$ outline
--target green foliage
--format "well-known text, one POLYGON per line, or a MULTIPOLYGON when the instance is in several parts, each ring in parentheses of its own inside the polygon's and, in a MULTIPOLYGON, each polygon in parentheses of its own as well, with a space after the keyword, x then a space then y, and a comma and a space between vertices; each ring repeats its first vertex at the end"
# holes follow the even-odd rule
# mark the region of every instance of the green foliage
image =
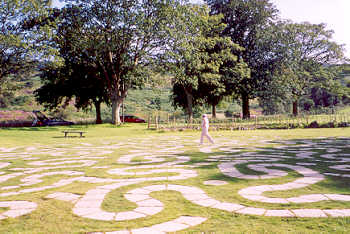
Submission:
MULTIPOLYGON (((250 70, 250 74, 233 76, 230 74, 227 75, 233 80, 231 87, 235 94, 242 99, 242 109, 244 118, 249 118, 249 100, 257 97, 259 92, 268 87, 271 79, 271 74, 274 69, 278 54, 274 52, 275 44, 278 41, 275 35, 270 33, 266 28, 273 23, 276 18, 277 9, 267 0, 240 0, 236 1, 232 0, 228 1, 212 0, 208 0, 212 15, 223 14, 222 22, 227 24, 221 36, 230 37, 233 42, 244 48, 243 50, 239 51, 238 55, 247 65, 250 70)), ((225 68, 229 69, 231 65, 227 64, 225 68)))
MULTIPOLYGON (((281 85, 284 89, 280 90, 279 94, 292 99, 294 103, 293 112, 294 116, 298 114, 297 103, 299 98, 309 93, 312 87, 322 88, 332 92, 342 92, 341 86, 336 77, 339 72, 339 67, 330 65, 340 62, 344 59, 343 47, 331 41, 333 32, 326 29, 326 24, 314 24, 306 23, 298 24, 287 21, 285 22, 279 22, 275 28, 281 39, 279 44, 280 48, 279 50, 282 55, 283 64, 276 74, 275 79, 276 83, 281 85)), ((277 89, 280 85, 276 85, 272 87, 277 89)))
POLYGON ((16 82, 23 77, 30 76, 37 67, 41 59, 42 60, 48 56, 53 60, 53 54, 48 50, 48 46, 44 43, 42 41, 43 36, 47 36, 51 33, 47 27, 39 25, 34 29, 28 26, 27 23, 33 18, 45 15, 50 11, 50 1, 28 0, 7 0, 0 2, 0 89, 0 105, 2 108, 7 107, 12 103, 13 104, 20 105, 28 101, 23 97, 16 97, 16 100, 12 100, 15 98, 15 92, 21 87, 16 87, 16 82))
POLYGON ((147 77, 147 70, 146 65, 150 65, 154 60, 158 58, 160 53, 166 49, 166 43, 169 37, 166 28, 172 24, 171 20, 176 20, 172 17, 174 5, 178 2, 166 1, 127 1, 121 0, 117 1, 107 0, 90 1, 84 0, 66 0, 74 4, 67 6, 61 10, 68 18, 69 27, 62 27, 64 33, 58 35, 58 37, 66 37, 65 41, 70 42, 66 47, 77 63, 81 64, 86 62, 96 70, 95 75, 100 79, 105 80, 106 87, 112 104, 112 123, 120 123, 119 110, 123 101, 127 95, 127 91, 132 87, 142 85, 147 77))
POLYGON ((226 73, 233 73, 240 77, 243 73, 247 73, 247 70, 234 53, 242 48, 232 42, 229 37, 221 37, 220 35, 225 26, 221 21, 222 15, 217 15, 209 16, 209 9, 204 5, 189 5, 180 9, 180 12, 182 21, 178 22, 176 32, 178 37, 172 45, 172 50, 165 56, 168 62, 169 70, 174 76, 173 83, 173 105, 186 109, 190 121, 193 116, 193 108, 197 108, 205 103, 215 106, 222 100, 224 96, 230 94, 229 85, 224 83, 230 83, 231 79, 226 73), (226 69, 228 64, 230 64, 230 69, 226 69), (224 64, 227 66, 223 69, 224 64))
POLYGON ((64 66, 58 67, 47 66, 42 73, 41 77, 44 83, 44 85, 35 91, 36 100, 47 108, 51 110, 59 109, 61 107, 64 109, 74 98, 74 104, 77 109, 88 110, 94 105, 96 110, 96 123, 102 123, 100 107, 102 102, 108 105, 110 102, 109 97, 104 80, 97 78, 95 69, 88 65, 84 64, 76 64, 71 60, 65 60, 64 66))
POLYGON ((46 14, 51 1, 27 0, 9 0, 0 2, 0 29, 1 27, 0 36, 0 81, 10 75, 24 73, 31 68, 36 65, 36 57, 34 56, 42 55, 45 46, 39 42, 40 35, 44 29, 39 27, 40 31, 28 31, 24 26, 27 20, 31 18, 42 14, 46 14))

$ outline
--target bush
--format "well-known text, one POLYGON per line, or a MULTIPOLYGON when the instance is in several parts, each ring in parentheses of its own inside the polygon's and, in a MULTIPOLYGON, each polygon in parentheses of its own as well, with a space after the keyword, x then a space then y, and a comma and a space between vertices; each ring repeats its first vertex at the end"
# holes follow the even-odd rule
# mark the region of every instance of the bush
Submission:
POLYGON ((233 114, 230 110, 226 110, 224 113, 225 117, 228 118, 232 117, 233 115, 233 114))
POLYGON ((350 127, 350 124, 346 122, 340 122, 340 124, 339 122, 337 126, 340 127, 350 127))
POLYGON ((334 122, 330 122, 320 125, 320 128, 335 128, 336 127, 334 122))
POLYGON ((318 121, 314 121, 312 122, 306 127, 311 128, 318 128, 321 126, 316 122, 318 121))

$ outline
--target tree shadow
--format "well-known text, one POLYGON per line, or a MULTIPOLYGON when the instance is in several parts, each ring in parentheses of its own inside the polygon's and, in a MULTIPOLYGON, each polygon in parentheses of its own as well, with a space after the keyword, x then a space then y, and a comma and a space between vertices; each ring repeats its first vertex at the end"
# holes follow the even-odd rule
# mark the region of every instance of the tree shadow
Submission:
MULTIPOLYGON (((341 191, 350 194, 350 179, 349 172, 350 164, 350 148, 348 146, 350 142, 350 138, 346 137, 326 137, 324 138, 308 138, 304 139, 300 138, 284 140, 271 140, 266 146, 262 145, 257 150, 253 150, 249 147, 245 148, 240 146, 233 146, 230 150, 241 150, 242 153, 250 151, 262 158, 269 158, 272 154, 276 160, 275 162, 266 160, 260 162, 252 160, 247 157, 246 162, 234 166, 243 174, 254 175, 267 173, 254 173, 255 171, 246 167, 249 164, 278 164, 299 165, 311 169, 320 173, 325 176, 325 180, 320 181, 321 187, 326 187, 336 191, 341 191), (345 170, 339 170, 329 167, 336 165, 345 165, 349 165, 345 170), (298 156, 298 151, 302 152, 313 152, 312 156, 307 154, 298 156), (333 159, 322 157, 321 155, 334 155, 333 159), (269 143, 281 145, 277 147, 269 145, 269 143), (325 173, 332 173, 337 174, 340 176, 330 175, 325 173), (288 159, 283 157, 288 155, 288 159)), ((235 162, 236 158, 244 159, 244 155, 222 151, 211 152, 213 153, 205 153, 197 152, 187 155, 191 157, 191 160, 185 164, 189 165, 193 165, 197 163, 211 163, 211 165, 205 165, 198 167, 207 170, 214 169, 218 169, 218 165, 228 160, 232 156, 231 160, 235 162), (207 161, 208 157, 217 155, 227 155, 226 160, 207 161)), ((213 180, 220 180, 233 182, 240 179, 225 175, 220 171, 209 176, 208 179, 213 180)), ((290 173, 297 173, 294 171, 282 166, 278 168, 290 173)))

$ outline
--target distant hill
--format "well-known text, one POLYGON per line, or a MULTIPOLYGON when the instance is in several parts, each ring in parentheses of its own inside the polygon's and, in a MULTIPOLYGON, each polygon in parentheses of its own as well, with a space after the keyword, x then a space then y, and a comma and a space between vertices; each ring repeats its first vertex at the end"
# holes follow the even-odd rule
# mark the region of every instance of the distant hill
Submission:
MULTIPOLYGON (((40 78, 36 74, 11 81, 11 87, 15 88, 10 95, 4 97, 0 95, 0 111, 13 111, 13 115, 20 115, 21 111, 25 111, 30 112, 34 110, 40 110, 45 112, 48 116, 55 117, 61 117, 73 121, 82 121, 87 120, 93 122, 95 118, 95 113, 93 109, 85 112, 83 111, 77 111, 74 105, 74 101, 67 109, 54 112, 45 111, 43 106, 36 103, 33 92, 42 85, 40 78)), ((156 112, 161 114, 174 113, 177 115, 184 116, 183 110, 175 110, 171 103, 170 97, 171 93, 171 86, 170 77, 163 77, 159 75, 156 75, 155 83, 147 83, 143 89, 134 89, 130 90, 124 104, 124 114, 129 115, 135 115, 146 119, 148 115, 156 112)), ((218 117, 223 117, 225 112, 234 113, 240 113, 240 105, 232 102, 231 98, 225 98, 223 102, 217 107, 217 111, 218 117)), ((344 86, 350 87, 350 65, 347 65, 339 77, 344 86)), ((102 105, 102 118, 107 121, 111 119, 111 108, 104 105, 102 105)), ((256 100, 252 100, 251 105, 251 111, 253 115, 262 111, 256 100)), ((200 110, 203 112, 210 113, 211 107, 205 107, 200 110)), ((7 112, 6 116, 12 116, 7 112)))

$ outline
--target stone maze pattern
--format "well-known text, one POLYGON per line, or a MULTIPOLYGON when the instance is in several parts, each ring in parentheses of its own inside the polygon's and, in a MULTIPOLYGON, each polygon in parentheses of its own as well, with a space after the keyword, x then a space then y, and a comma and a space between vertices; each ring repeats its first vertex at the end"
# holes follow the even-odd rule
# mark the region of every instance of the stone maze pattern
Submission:
MULTIPOLYGON (((350 138, 336 138, 332 139, 322 138, 310 140, 288 141, 269 141, 254 137, 247 142, 240 142, 236 140, 222 137, 216 139, 217 144, 198 147, 198 139, 190 136, 178 137, 158 137, 144 139, 137 139, 124 142, 105 142, 98 144, 78 143, 57 145, 56 148, 39 145, 28 147, 0 148, 0 208, 6 211, 0 213, 0 221, 9 218, 15 218, 29 214, 38 208, 35 202, 15 199, 17 195, 42 191, 58 188, 77 182, 85 182, 97 185, 83 195, 61 192, 52 192, 44 198, 55 199, 73 203, 72 213, 83 218, 104 221, 113 221, 117 222, 144 218, 162 212, 164 205, 161 201, 153 198, 151 193, 157 191, 177 191, 187 200, 199 206, 222 210, 228 212, 249 215, 287 217, 329 218, 350 216, 350 209, 273 209, 263 208, 265 203, 285 204, 292 203, 311 203, 323 201, 337 201, 350 202, 350 189, 349 194, 323 193, 286 197, 270 197, 263 192, 292 190, 306 187, 322 181, 328 176, 339 178, 350 177, 350 154, 344 153, 350 142, 350 138), (215 165, 220 172, 227 177, 226 181, 218 180, 200 181, 207 186, 228 186, 230 179, 249 180, 262 180, 286 177, 291 169, 301 176, 293 181, 282 184, 251 186, 241 189, 237 192, 242 198, 262 203, 260 207, 247 206, 237 202, 217 200, 198 187, 179 185, 175 182, 197 177, 201 166, 215 165), (157 184, 132 189, 124 194, 125 199, 136 204, 136 209, 122 212, 109 212, 102 209, 102 204, 107 194, 116 189, 126 186, 155 181, 157 184), (78 169, 91 168, 104 171, 112 178, 103 178, 87 176, 78 169), (194 151, 198 151, 205 156, 203 162, 190 163, 190 156, 183 156, 189 146, 194 151), (68 177, 48 185, 41 185, 47 176, 64 175, 68 177), (242 173, 238 168, 239 165, 244 165, 251 170, 258 172, 258 175, 242 173), (112 165, 98 166, 100 161, 109 157, 114 160, 115 169, 112 165), (322 173, 316 169, 319 163, 328 165, 329 171, 322 173), (25 167, 18 167, 10 162, 21 158, 25 163, 25 167), (20 182, 16 185, 4 186, 6 182, 16 179, 20 182), (125 154, 119 155, 119 149, 128 150, 125 154), (160 172, 165 176, 157 176, 160 172), (45 156, 46 160, 39 160, 45 156), (295 163, 290 163, 291 158, 295 163)), ((181 216, 176 219, 150 226, 129 230, 118 230, 105 233, 163 233, 184 230, 200 224, 206 221, 206 217, 181 216)))

